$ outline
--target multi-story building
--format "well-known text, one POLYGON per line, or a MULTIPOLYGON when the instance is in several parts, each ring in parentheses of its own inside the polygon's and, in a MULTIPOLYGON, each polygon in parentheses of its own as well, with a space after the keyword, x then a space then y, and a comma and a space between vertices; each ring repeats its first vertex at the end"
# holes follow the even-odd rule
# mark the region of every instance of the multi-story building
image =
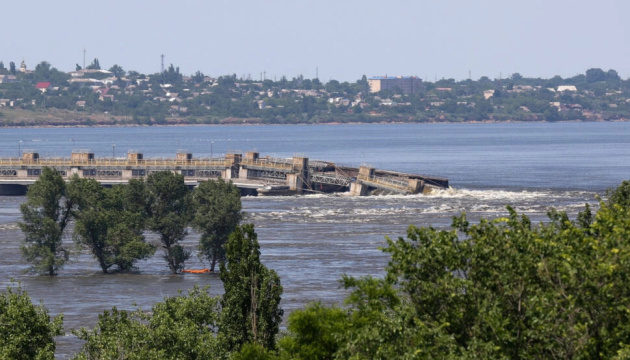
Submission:
POLYGON ((378 76, 367 79, 370 88, 370 92, 373 93, 379 92, 383 90, 393 90, 400 89, 405 94, 410 94, 419 92, 422 88, 422 80, 415 76, 398 76, 394 77, 382 76, 378 76))

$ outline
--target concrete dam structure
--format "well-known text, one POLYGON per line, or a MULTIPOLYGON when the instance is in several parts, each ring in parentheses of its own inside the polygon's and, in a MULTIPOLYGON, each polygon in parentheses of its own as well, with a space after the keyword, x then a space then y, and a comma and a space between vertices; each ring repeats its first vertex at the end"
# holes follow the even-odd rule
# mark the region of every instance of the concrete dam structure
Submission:
POLYGON ((142 153, 131 149, 125 158, 96 158, 93 152, 86 150, 74 150, 69 158, 41 158, 37 152, 25 149, 21 158, 0 158, 0 195, 24 195, 28 186, 37 180, 44 167, 54 168, 68 181, 74 174, 82 178, 92 178, 107 186, 127 183, 130 179, 144 178, 152 173, 162 171, 170 171, 183 175, 186 184, 190 187, 196 186, 202 181, 221 178, 233 182, 241 191, 242 195, 290 195, 306 193, 323 193, 348 192, 355 196, 364 196, 372 194, 414 194, 426 192, 432 189, 449 188, 448 179, 377 169, 367 166, 353 167, 337 165, 331 162, 312 160, 303 156, 288 158, 261 157, 258 152, 248 152, 244 155, 237 153, 228 153, 225 157, 215 158, 194 159, 192 153, 183 150, 178 151, 174 159, 145 159, 142 153))

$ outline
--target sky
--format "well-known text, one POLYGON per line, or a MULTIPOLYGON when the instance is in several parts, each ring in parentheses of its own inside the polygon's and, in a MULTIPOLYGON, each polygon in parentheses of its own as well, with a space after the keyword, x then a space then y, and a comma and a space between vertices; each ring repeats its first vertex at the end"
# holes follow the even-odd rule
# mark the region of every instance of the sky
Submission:
POLYGON ((24 0, 3 4, 2 36, 0 40, 0 58, 6 66, 13 60, 18 67, 23 59, 30 70, 43 60, 61 71, 72 71, 78 63, 82 67, 85 49, 87 65, 96 57, 105 70, 117 63, 125 69, 147 74, 159 72, 163 53, 165 66, 174 65, 186 76, 198 71, 211 76, 235 74, 240 78, 267 79, 293 78, 299 75, 322 80, 356 81, 363 76, 418 76, 428 81, 445 78, 460 80, 485 76, 494 79, 517 73, 527 77, 569 77, 584 73, 588 68, 616 69, 623 79, 630 77, 630 0, 339 0, 188 0, 166 1, 160 0, 56 1, 24 0))

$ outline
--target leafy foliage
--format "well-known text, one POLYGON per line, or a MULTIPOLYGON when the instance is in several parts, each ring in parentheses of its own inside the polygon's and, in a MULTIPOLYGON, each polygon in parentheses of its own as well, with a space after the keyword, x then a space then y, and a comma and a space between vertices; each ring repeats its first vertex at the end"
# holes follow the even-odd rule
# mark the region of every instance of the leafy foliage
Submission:
POLYGON ((216 182, 212 180, 201 182, 194 192, 193 196, 195 212, 193 222, 194 227, 201 232, 201 236, 199 249, 204 256, 211 262, 210 269, 214 272, 216 261, 221 262, 225 260, 225 252, 224 245, 242 218, 241 207, 241 197, 239 189, 232 183, 219 178, 216 182))
POLYGON ((132 268, 136 261, 150 257, 155 251, 155 247, 145 242, 143 234, 145 223, 145 214, 143 210, 143 203, 139 202, 144 194, 144 183, 136 180, 131 181, 135 184, 117 186, 110 189, 103 188, 96 180, 74 177, 68 186, 69 192, 77 205, 74 215, 76 222, 74 233, 75 240, 81 245, 87 246, 99 263, 103 272, 107 273, 109 268, 115 265, 122 271, 132 268))
POLYGON ((255 343, 271 350, 275 349, 275 337, 279 330, 279 325, 282 319, 283 311, 279 306, 282 292, 282 287, 278 276, 275 271, 267 268, 260 262, 260 254, 258 240, 252 224, 246 224, 236 228, 225 245, 227 261, 220 264, 220 277, 223 282, 225 291, 221 302, 222 308, 220 325, 218 331, 220 342, 227 352, 238 351, 244 343, 255 343))
POLYGON ((33 359, 54 359, 55 344, 54 337, 62 334, 63 315, 51 319, 46 309, 42 306, 34 305, 27 293, 18 286, 17 288, 8 287, 6 291, 0 294, 0 340, 0 358, 20 360, 33 359))
POLYGON ((288 358, 368 358, 372 359, 489 358, 539 358, 594 359, 625 358, 630 351, 627 341, 630 331, 629 323, 630 289, 626 284, 630 271, 630 213, 628 183, 624 184, 610 194, 609 202, 601 202, 599 211, 593 216, 588 206, 573 223, 563 212, 549 211, 549 222, 535 225, 525 216, 508 207, 509 216, 472 225, 462 216, 454 218, 452 231, 410 227, 406 239, 389 240, 385 251, 392 255, 385 278, 343 279, 344 287, 352 291, 346 300, 348 311, 344 316, 333 307, 325 311, 312 306, 289 317, 288 336, 280 341, 281 354, 288 358), (334 335, 326 340, 321 336, 322 323, 334 335))
POLYGON ((293 336, 286 336, 281 338, 278 343, 281 359, 288 359, 305 360, 316 359, 332 359, 334 355, 342 346, 342 338, 349 329, 347 320, 347 313, 342 309, 335 307, 328 307, 324 306, 320 303, 311 303, 306 308, 293 311, 289 316, 288 321, 288 331, 293 336))
POLYGON ((231 360, 274 360, 278 358, 273 351, 271 351, 256 343, 245 343, 238 352, 233 353, 229 358, 231 360))
POLYGON ((187 234, 187 228, 191 220, 191 195, 184 182, 184 176, 167 171, 151 173, 146 179, 147 193, 147 225, 148 229, 159 234, 164 252, 164 257, 171 272, 175 274, 184 268, 184 263, 190 256, 190 252, 182 247, 179 243, 187 234))
POLYGON ((55 275, 68 259, 69 253, 63 245, 63 239, 66 227, 69 223, 72 210, 74 205, 71 199, 66 196, 66 184, 58 171, 45 167, 37 181, 29 187, 27 194, 27 201, 19 207, 24 220, 18 224, 25 236, 24 243, 21 249, 24 259, 33 264, 32 270, 41 273, 46 273, 51 276, 55 275))
MULTIPOLYGON (((596 215, 587 206, 572 222, 566 213, 549 210, 549 221, 537 225, 508 206, 508 216, 471 225, 464 214, 453 219, 451 230, 409 226, 406 238, 388 239, 384 251, 392 255, 383 278, 342 278, 342 286, 350 291, 343 309, 314 303, 289 315, 286 336, 275 343, 283 313, 280 304, 282 289, 278 275, 261 263, 259 244, 252 224, 236 226, 225 245, 225 260, 219 263, 225 291, 221 300, 196 287, 185 296, 169 298, 155 305, 150 313, 119 311, 115 308, 101 315, 95 331, 81 330, 76 333, 86 344, 77 359, 110 358, 143 359, 251 358, 258 359, 419 359, 506 358, 621 359, 630 355, 630 289, 627 285, 630 271, 630 182, 624 182, 616 189, 608 192, 608 201, 601 201, 596 215)), ((66 190, 58 174, 48 168, 40 181, 30 189, 24 212, 26 228, 38 230, 26 235, 35 240, 46 234, 34 225, 47 219, 67 218, 72 209, 89 213, 91 203, 102 203, 99 213, 114 209, 142 214, 145 210, 154 225, 177 243, 185 234, 185 225, 168 216, 191 217, 184 210, 191 201, 181 177, 170 173, 155 173, 148 179, 146 192, 142 181, 107 191, 96 187, 91 181, 74 179, 66 190)), ((33 306, 25 292, 10 289, 0 297, 0 338, 9 339, 0 345, 0 357, 52 359, 54 348, 53 336, 60 334, 61 318, 51 321, 43 307, 33 306)))
POLYGON ((155 304, 149 314, 139 309, 131 313, 114 308, 101 314, 96 328, 92 331, 84 329, 75 332, 79 338, 86 342, 80 354, 74 359, 176 359, 180 360, 191 359, 205 359, 216 358, 218 353, 214 330, 217 326, 219 299, 208 295, 208 289, 201 289, 197 286, 185 295, 167 298, 163 302, 155 304))

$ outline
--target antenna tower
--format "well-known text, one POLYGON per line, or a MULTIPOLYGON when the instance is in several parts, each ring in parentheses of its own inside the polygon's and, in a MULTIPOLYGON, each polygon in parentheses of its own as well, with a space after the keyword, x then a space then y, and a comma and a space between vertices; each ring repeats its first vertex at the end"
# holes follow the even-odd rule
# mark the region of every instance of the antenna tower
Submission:
POLYGON ((83 52, 83 68, 85 71, 86 63, 86 50, 84 47, 83 52))
POLYGON ((163 54, 161 54, 161 71, 163 74, 164 70, 164 59, 165 55, 163 54))

